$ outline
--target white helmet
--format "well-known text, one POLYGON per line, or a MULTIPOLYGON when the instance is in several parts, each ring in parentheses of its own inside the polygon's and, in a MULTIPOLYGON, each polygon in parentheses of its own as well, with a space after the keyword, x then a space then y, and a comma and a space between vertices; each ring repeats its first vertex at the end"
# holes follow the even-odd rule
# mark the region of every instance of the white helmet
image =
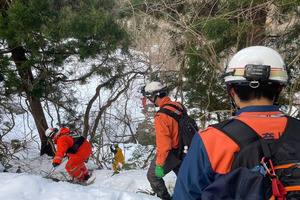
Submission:
POLYGON ((45 132, 45 136, 49 138, 55 137, 54 136, 58 131, 58 129, 56 128, 48 128, 45 132))
POLYGON ((166 95, 168 90, 166 86, 164 86, 159 82, 151 82, 147 85, 142 87, 141 91, 143 95, 144 96, 148 98, 151 98, 157 95, 158 96, 164 96, 166 95))
POLYGON ((224 72, 222 76, 224 79, 224 83, 227 84, 235 83, 244 84, 248 85, 252 87, 258 87, 262 83, 268 83, 266 84, 277 83, 283 85, 287 85, 289 81, 289 74, 282 58, 279 53, 272 49, 268 47, 260 46, 251 46, 243 49, 236 53, 230 61, 224 72))

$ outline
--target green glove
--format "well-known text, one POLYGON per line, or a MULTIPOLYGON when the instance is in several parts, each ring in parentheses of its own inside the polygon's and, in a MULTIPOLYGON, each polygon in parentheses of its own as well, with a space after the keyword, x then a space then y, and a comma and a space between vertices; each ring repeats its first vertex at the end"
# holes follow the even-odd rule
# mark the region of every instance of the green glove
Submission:
POLYGON ((156 176, 160 178, 164 177, 165 176, 164 171, 164 169, 162 165, 160 165, 156 164, 155 173, 156 176))

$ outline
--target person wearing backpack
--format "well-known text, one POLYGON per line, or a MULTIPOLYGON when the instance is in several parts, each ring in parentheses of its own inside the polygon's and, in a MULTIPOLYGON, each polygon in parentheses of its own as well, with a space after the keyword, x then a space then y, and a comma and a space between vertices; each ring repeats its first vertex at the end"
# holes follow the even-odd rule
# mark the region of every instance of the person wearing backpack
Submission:
POLYGON ((57 149, 56 154, 52 162, 54 168, 59 166, 66 155, 69 159, 65 166, 66 171, 68 172, 70 176, 80 181, 87 181, 90 177, 89 173, 84 163, 86 161, 87 161, 92 152, 92 149, 90 144, 84 137, 70 131, 68 128, 63 127, 58 130, 57 128, 48 128, 45 132, 46 138, 53 139, 53 143, 57 145, 57 149))
MULTIPOLYGON (((166 200, 170 200, 171 197, 166 187, 163 177, 171 171, 172 171, 177 175, 181 164, 181 160, 179 158, 179 153, 178 151, 179 145, 178 122, 173 118, 167 114, 158 112, 155 117, 154 123, 156 135, 156 141, 157 149, 156 154, 151 163, 147 172, 147 178, 153 190, 159 198, 166 200)), ((151 82, 143 87, 141 91, 144 97, 151 101, 155 106, 161 108, 163 107, 179 114, 182 114, 173 107, 168 105, 171 104, 180 107, 182 106, 178 103, 173 101, 167 96, 168 88, 164 86, 159 82, 151 82), (163 105, 169 104, 166 106, 163 105)))
POLYGON ((300 173, 299 169, 300 161, 300 136, 299 132, 300 123, 297 119, 285 116, 278 108, 278 97, 284 86, 289 85, 289 73, 280 54, 271 48, 260 46, 252 46, 241 50, 232 57, 222 76, 232 103, 237 108, 237 112, 232 119, 210 126, 196 134, 192 142, 190 149, 183 162, 177 179, 174 191, 174 200, 215 199, 279 199, 300 199, 300 173), (233 171, 247 168, 247 175, 259 174, 253 183, 256 187, 258 182, 262 184, 255 189, 262 190, 263 195, 258 197, 249 196, 253 191, 249 191, 252 186, 248 182, 238 180, 245 174, 240 174, 229 182, 223 177, 228 177, 233 171), (231 187, 247 185, 248 192, 242 192, 231 187), (254 169, 263 169, 261 172, 254 169), (247 136, 244 132, 251 134, 247 136))

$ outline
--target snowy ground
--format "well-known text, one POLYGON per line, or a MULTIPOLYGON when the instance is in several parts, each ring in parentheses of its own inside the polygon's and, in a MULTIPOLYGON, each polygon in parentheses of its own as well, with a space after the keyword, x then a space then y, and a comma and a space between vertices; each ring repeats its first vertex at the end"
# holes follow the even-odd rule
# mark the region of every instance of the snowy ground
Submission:
MULTIPOLYGON (((53 158, 46 156, 38 156, 35 158, 27 159, 10 162, 13 166, 8 172, 0 172, 0 199, 7 200, 89 200, 153 200, 158 198, 145 193, 152 191, 149 182, 147 181, 146 174, 147 170, 121 170, 119 174, 114 174, 112 170, 108 169, 97 169, 97 166, 91 162, 87 163, 88 170, 93 170, 91 180, 95 179, 94 183, 87 186, 66 182, 65 179, 70 179, 70 177, 66 175, 62 175, 66 173, 64 166, 66 161, 51 173, 52 167, 51 162, 53 158), (50 176, 62 180, 58 182, 45 177, 50 176), (22 173, 16 173, 20 168, 22 173)), ((169 173, 164 179, 172 195, 176 179, 175 173, 169 173)))

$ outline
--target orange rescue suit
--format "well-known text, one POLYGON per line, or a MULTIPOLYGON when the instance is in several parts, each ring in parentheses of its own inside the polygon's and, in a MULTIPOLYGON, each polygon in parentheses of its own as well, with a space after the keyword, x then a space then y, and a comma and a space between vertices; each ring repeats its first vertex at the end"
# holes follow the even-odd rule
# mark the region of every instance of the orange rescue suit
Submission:
MULTIPOLYGON (((176 149, 180 146, 179 145, 178 122, 175 119, 168 115, 164 113, 157 113, 155 117, 155 121, 154 124, 156 134, 157 156, 156 163, 159 165, 164 165, 167 157, 171 149, 176 149)), ((182 106, 178 103, 170 100, 171 99, 167 96, 162 98, 158 105, 160 108, 165 104, 173 104, 180 107, 182 106)), ((166 108, 172 111, 177 112, 178 112, 176 109, 171 106, 166 106, 163 108, 166 108)), ((181 114, 183 113, 179 113, 177 114, 181 114)))
POLYGON ((84 163, 89 157, 92 152, 92 149, 90 144, 86 139, 74 154, 70 153, 66 151, 74 145, 74 140, 72 137, 68 136, 70 134, 70 130, 67 128, 61 128, 60 132, 55 135, 54 140, 54 144, 57 144, 57 149, 56 154, 53 160, 53 164, 54 163, 62 164, 61 163, 66 153, 69 159, 66 164, 65 168, 69 174, 71 176, 79 180, 83 180, 85 176, 89 175, 88 174, 88 171, 84 163))

